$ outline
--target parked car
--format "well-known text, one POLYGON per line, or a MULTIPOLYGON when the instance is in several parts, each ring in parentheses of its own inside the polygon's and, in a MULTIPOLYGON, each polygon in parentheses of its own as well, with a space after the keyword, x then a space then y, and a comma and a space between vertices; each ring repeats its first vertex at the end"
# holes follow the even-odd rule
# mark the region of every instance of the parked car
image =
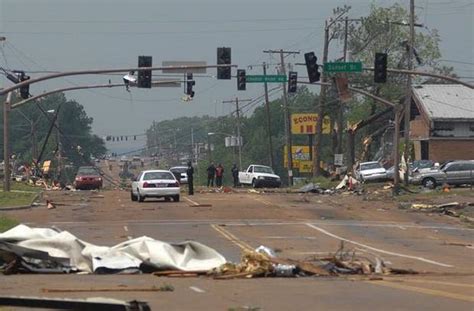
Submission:
POLYGON ((245 172, 239 172, 239 180, 240 184, 244 184, 251 185, 255 188, 260 187, 275 187, 277 188, 281 186, 281 180, 279 176, 275 174, 272 168, 267 166, 259 165, 250 165, 245 172))
POLYGON ((165 198, 165 201, 170 201, 171 197, 177 203, 180 199, 180 186, 179 182, 171 172, 167 170, 144 170, 132 182, 131 199, 133 201, 143 202, 147 198, 165 198))
POLYGON ((382 181, 387 179, 387 174, 386 170, 380 163, 376 161, 370 162, 363 162, 358 164, 355 169, 354 173, 354 177, 360 181, 366 182, 367 181, 382 181))
POLYGON ((416 184, 420 184, 425 187, 434 188, 438 185, 445 183, 452 185, 458 185, 474 183, 474 160, 459 160, 457 161, 452 161, 446 162, 438 168, 433 168, 429 170, 424 170, 419 172, 415 172, 411 180, 411 183, 416 184))
POLYGON ((74 187, 79 190, 94 189, 101 189, 103 186, 103 180, 99 170, 95 167, 91 166, 83 166, 79 168, 74 181, 74 187))
MULTIPOLYGON (((409 175, 412 176, 414 172, 420 172, 424 171, 429 170, 435 166, 435 162, 430 160, 416 160, 410 163, 410 168, 409 175)), ((393 179, 394 175, 394 166, 392 166, 386 170, 387 174, 387 179, 393 179)))
POLYGON ((187 170, 187 166, 178 166, 170 168, 170 170, 180 182, 182 184, 187 184, 188 182, 187 170))

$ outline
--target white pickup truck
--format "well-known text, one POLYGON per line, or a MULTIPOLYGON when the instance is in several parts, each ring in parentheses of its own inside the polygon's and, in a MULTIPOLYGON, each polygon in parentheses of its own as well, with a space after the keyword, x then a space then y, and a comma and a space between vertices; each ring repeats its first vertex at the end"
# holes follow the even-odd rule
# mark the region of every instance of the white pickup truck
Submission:
POLYGON ((259 165, 250 165, 245 172, 239 172, 239 180, 240 184, 247 185, 251 185, 255 188, 260 187, 275 187, 277 188, 281 186, 281 180, 279 176, 275 174, 272 168, 267 166, 259 165))

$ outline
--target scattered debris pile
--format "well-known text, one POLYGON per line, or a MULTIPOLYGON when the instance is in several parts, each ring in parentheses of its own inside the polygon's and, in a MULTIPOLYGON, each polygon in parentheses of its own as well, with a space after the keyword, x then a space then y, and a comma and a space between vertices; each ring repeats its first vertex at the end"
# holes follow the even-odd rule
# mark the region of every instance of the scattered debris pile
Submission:
POLYGON ((216 279, 250 278, 263 277, 293 277, 316 276, 335 276, 351 274, 368 275, 412 274, 417 274, 417 272, 412 270, 399 269, 387 267, 384 261, 377 256, 370 254, 367 256, 358 255, 356 251, 360 252, 365 250, 358 250, 345 251, 342 243, 340 250, 331 256, 325 257, 315 257, 310 260, 301 260, 281 259, 274 256, 274 252, 267 247, 261 246, 255 251, 245 251, 242 256, 241 262, 237 264, 231 263, 226 263, 206 273, 216 279))
POLYGON ((399 208, 423 212, 432 213, 436 213, 460 218, 466 221, 474 223, 474 202, 466 202, 462 203, 456 202, 449 202, 451 203, 435 204, 411 203, 400 203, 399 208))

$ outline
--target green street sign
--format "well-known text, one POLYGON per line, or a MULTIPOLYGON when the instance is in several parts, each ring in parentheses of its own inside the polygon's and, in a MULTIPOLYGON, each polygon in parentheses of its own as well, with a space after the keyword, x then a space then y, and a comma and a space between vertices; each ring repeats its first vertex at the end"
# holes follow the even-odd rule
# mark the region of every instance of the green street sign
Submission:
POLYGON ((263 82, 272 83, 282 83, 287 82, 287 76, 285 75, 246 75, 246 82, 249 83, 265 83, 263 82))
POLYGON ((327 72, 362 72, 362 62, 332 62, 330 63, 325 63, 324 66, 324 71, 327 72))

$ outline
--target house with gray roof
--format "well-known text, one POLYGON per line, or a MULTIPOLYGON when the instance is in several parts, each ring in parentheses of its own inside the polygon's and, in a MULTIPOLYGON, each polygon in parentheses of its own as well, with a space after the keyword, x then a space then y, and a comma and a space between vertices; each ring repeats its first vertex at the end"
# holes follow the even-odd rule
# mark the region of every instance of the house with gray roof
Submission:
POLYGON ((414 145, 415 160, 427 159, 439 162, 450 160, 474 159, 474 90, 463 85, 455 84, 430 84, 424 85, 414 86, 412 90, 413 94, 412 101, 410 128, 410 138, 414 145))

